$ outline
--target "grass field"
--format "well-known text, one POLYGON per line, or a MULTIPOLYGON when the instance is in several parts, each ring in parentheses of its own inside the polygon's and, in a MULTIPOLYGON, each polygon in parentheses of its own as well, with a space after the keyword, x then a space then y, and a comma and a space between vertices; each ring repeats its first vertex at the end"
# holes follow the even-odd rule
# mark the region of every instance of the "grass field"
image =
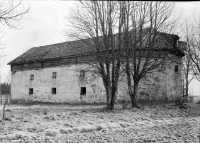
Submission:
MULTIPOLYGON (((105 105, 44 105, 18 105, 18 104, 7 106, 6 120, 0 122, 0 143, 50 143, 81 142, 88 142, 93 143, 98 142, 120 142, 134 142, 132 143, 154 142, 165 143, 163 142, 182 143, 180 142, 196 143, 200 142, 200 104, 195 104, 189 103, 182 109, 172 103, 167 103, 169 104, 148 105, 141 109, 131 109, 128 105, 127 109, 122 109, 122 104, 117 104, 114 111, 109 111, 105 110, 105 105)), ((2 105, 0 108, 0 113, 2 113, 2 105)))

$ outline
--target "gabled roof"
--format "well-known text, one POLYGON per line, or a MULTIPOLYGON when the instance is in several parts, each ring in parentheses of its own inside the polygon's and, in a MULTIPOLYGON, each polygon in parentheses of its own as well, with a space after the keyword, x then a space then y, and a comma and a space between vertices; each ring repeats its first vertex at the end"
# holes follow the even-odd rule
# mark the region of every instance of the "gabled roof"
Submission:
MULTIPOLYGON (((8 65, 18 64, 27 63, 33 62, 51 60, 49 59, 66 58, 76 56, 87 55, 91 53, 95 52, 95 49, 84 44, 87 41, 92 39, 84 39, 82 40, 72 41, 59 43, 55 44, 47 45, 38 47, 34 47, 30 49, 15 59, 8 63, 8 65)), ((168 44, 171 49, 174 48, 174 39, 179 40, 176 38, 180 38, 176 35, 163 33, 159 32, 168 44)), ((178 48, 177 50, 181 52, 180 48, 179 50, 178 48)))
POLYGON ((80 55, 86 54, 93 51, 94 50, 90 48, 83 44, 83 40, 76 40, 78 41, 73 41, 65 42, 54 44, 42 46, 36 47, 34 47, 30 49, 15 59, 8 63, 10 65, 14 64, 27 63, 32 62, 49 60, 50 59, 63 58, 80 55))

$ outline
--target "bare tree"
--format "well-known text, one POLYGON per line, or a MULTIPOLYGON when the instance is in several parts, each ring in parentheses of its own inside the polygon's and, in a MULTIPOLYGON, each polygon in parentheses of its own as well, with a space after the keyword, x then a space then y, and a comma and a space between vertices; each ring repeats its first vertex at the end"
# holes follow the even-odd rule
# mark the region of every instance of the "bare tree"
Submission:
MULTIPOLYGON (((21 20, 24 15, 29 12, 30 7, 28 5, 28 8, 22 0, 1 0, 0 3, 0 28, 6 27, 13 28, 18 28, 21 20)), ((3 111, 3 115, 2 119, 4 119, 5 111, 5 106, 7 103, 6 101, 4 104, 3 111)), ((1 58, 5 56, 2 51, 1 51, 0 55, 0 59, 1 58)), ((0 51, 1 50, 2 50, 3 49, 1 45, 0 51)), ((2 38, 1 36, 0 41, 2 38)))
POLYGON ((6 77, 7 86, 7 90, 8 94, 6 96, 7 104, 9 105, 10 104, 11 94, 11 72, 9 71, 6 77))
MULTIPOLYGON (((24 15, 29 12, 30 8, 27 4, 28 3, 23 2, 23 0, 1 0, 0 3, 0 30, 2 34, 3 32, 3 28, 5 27, 14 28, 18 28, 20 27, 20 23, 24 15)), ((6 55, 3 52, 4 46, 5 45, 1 43, 0 46, 0 50, 1 50, 0 54, 0 58, 2 58, 6 55)), ((2 43, 1 39, 2 39, 4 35, 2 35, 0 36, 0 40, 2 43)))
POLYGON ((189 85, 193 79, 194 79, 195 75, 193 67, 193 65, 192 61, 190 57, 191 53, 190 53, 191 51, 188 46, 187 44, 187 48, 185 54, 186 52, 186 56, 183 59, 183 96, 186 102, 188 100, 189 92, 189 85))
POLYGON ((184 51, 186 55, 182 58, 183 62, 183 96, 185 101, 189 101, 188 100, 189 85, 195 76, 194 72, 193 63, 191 57, 192 51, 190 42, 190 38, 191 38, 193 34, 191 30, 191 27, 186 23, 185 29, 186 28, 184 32, 184 36, 185 42, 181 42, 179 43, 182 48, 184 51), (182 43, 182 47, 181 45, 182 43))
POLYGON ((198 81, 200 81, 200 22, 198 22, 195 18, 196 23, 189 28, 190 32, 190 36, 188 33, 188 44, 190 48, 190 54, 189 54, 192 61, 193 69, 192 67, 195 76, 198 81))
POLYGON ((22 20, 22 17, 29 11, 30 7, 27 7, 23 1, 24 0, 1 0, 0 5, 0 22, 2 25, 7 26, 10 28, 18 28, 16 27, 20 25, 19 24, 20 20, 22 20))
MULTIPOLYGON (((125 2, 126 6, 126 11, 125 38, 126 43, 124 46, 126 49, 126 59, 125 66, 127 77, 128 89, 131 99, 132 103, 132 107, 139 107, 137 102, 138 86, 142 78, 146 75, 153 72, 158 71, 162 71, 164 67, 163 64, 167 59, 168 53, 169 53, 165 44, 162 37, 166 35, 168 36, 170 35, 162 32, 167 32, 167 33, 171 32, 174 28, 175 24, 177 24, 178 20, 171 19, 172 12, 174 5, 173 3, 165 2, 149 2, 145 1, 143 2, 125 2), (133 87, 132 84, 132 78, 133 80, 133 87)), ((178 41, 178 36, 173 35, 174 43, 177 39, 178 41)), ((176 46, 174 44, 167 46, 176 46)), ((173 47, 168 47, 171 48, 173 47)))
POLYGON ((86 54, 94 55, 89 59, 91 60, 87 64, 94 69, 95 73, 99 75, 102 79, 106 91, 107 105, 108 109, 114 109, 115 97, 118 85, 118 81, 120 72, 121 56, 121 51, 123 43, 122 39, 123 27, 123 16, 122 18, 123 11, 122 2, 110 1, 80 1, 80 6, 77 10, 73 12, 68 20, 70 24, 71 28, 67 31, 67 36, 72 37, 81 41, 83 46, 85 44, 87 48, 82 50, 83 55, 85 50, 86 54))
POLYGON ((10 70, 7 74, 6 79, 6 83, 11 84, 11 74, 10 70))

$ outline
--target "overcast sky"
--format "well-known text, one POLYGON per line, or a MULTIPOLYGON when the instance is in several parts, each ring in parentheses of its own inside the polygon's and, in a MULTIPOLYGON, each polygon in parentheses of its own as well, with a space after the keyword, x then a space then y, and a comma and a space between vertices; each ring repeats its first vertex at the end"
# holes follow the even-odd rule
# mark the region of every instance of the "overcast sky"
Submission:
MULTIPOLYGON (((4 50, 4 52, 7 56, 0 61, 1 65, 1 77, 2 77, 1 81, 5 81, 7 75, 10 70, 10 66, 7 65, 7 63, 14 59, 32 47, 40 46, 45 45, 62 42, 69 40, 64 35, 62 30, 68 28, 65 26, 66 20, 63 16, 67 16, 70 10, 70 7, 74 6, 77 1, 62 1, 56 0, 52 1, 48 0, 27 0, 31 8, 30 12, 25 15, 20 29, 11 29, 5 28, 5 34, 4 39, 6 47, 4 50)), ((181 20, 183 21, 187 20, 191 22, 193 21, 193 17, 200 18, 200 2, 178 2, 175 7, 176 13, 183 13, 181 20)), ((200 85, 198 82, 194 81, 191 85, 190 91, 194 94, 200 95, 200 85)))

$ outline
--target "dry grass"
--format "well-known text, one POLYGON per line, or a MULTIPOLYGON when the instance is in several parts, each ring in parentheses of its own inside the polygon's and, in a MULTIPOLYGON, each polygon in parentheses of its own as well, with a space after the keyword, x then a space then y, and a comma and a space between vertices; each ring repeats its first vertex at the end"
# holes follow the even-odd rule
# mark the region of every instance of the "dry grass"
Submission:
MULTIPOLYGON (((145 106, 143 110, 139 109, 132 109, 128 106, 124 110, 122 104, 116 105, 114 111, 105 110, 104 105, 97 105, 99 106, 91 105, 74 106, 68 105, 33 105, 29 106, 19 105, 15 104, 8 107, 11 112, 6 112, 6 116, 7 120, 0 122, 0 142, 4 143, 17 142, 30 142, 34 143, 47 142, 47 143, 54 142, 107 142, 198 142, 200 133, 200 104, 187 104, 185 109, 181 109, 177 106, 173 106, 172 104, 166 104, 145 106)), ((2 111, 2 107, 0 107, 0 112, 2 111)))

